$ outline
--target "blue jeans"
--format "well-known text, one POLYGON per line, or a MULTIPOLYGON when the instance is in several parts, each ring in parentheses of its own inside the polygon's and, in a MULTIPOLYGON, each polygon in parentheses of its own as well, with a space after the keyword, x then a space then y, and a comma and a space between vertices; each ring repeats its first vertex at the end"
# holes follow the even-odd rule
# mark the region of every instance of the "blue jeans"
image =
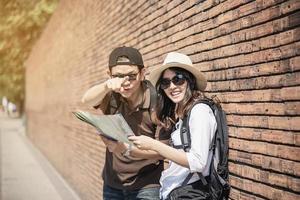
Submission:
POLYGON ((134 190, 122 190, 110 187, 111 186, 104 185, 103 188, 103 200, 159 200, 159 187, 149 188, 134 190))

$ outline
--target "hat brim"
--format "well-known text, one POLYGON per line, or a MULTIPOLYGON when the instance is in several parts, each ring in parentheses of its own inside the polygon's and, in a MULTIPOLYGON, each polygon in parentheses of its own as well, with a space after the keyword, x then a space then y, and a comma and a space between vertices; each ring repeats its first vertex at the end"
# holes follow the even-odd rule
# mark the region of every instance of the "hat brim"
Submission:
POLYGON ((196 79, 197 86, 199 90, 204 91, 206 87, 207 83, 207 81, 203 72, 202 72, 193 66, 180 63, 168 63, 166 64, 161 66, 157 68, 150 72, 149 77, 150 82, 155 86, 162 72, 167 69, 173 67, 177 67, 182 68, 188 71, 193 74, 196 79))

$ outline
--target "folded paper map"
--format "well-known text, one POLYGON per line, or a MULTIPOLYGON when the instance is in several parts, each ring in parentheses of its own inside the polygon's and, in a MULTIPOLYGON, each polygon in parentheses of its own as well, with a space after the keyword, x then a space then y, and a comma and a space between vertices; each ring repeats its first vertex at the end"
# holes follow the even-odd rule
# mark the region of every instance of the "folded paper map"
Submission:
POLYGON ((89 124, 97 129, 99 134, 104 136, 105 137, 113 140, 122 142, 130 144, 132 144, 128 139, 127 137, 134 134, 132 130, 125 120, 123 116, 121 114, 107 115, 95 115, 88 112, 81 111, 77 111, 72 113, 79 119, 89 124))

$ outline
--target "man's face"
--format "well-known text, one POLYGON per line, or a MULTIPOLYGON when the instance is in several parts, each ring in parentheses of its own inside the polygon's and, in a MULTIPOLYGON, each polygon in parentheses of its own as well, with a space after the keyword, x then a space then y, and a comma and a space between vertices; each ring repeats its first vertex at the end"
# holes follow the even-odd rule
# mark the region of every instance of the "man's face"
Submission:
POLYGON ((110 75, 112 78, 116 77, 120 77, 120 78, 128 76, 129 78, 129 80, 123 83, 122 86, 124 90, 121 92, 119 93, 125 98, 131 99, 129 98, 133 96, 134 96, 135 93, 138 92, 139 87, 141 87, 141 82, 144 78, 144 69, 139 70, 138 66, 132 65, 119 65, 112 67, 110 75))

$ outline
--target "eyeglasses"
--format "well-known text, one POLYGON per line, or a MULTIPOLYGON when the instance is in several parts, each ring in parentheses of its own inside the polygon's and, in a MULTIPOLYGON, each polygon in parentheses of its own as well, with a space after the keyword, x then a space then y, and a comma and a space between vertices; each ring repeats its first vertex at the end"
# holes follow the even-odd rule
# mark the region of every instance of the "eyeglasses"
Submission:
POLYGON ((185 83, 186 79, 182 74, 178 74, 171 79, 165 78, 161 79, 160 84, 160 88, 162 89, 166 89, 170 87, 171 81, 174 85, 178 86, 183 85, 185 83))
POLYGON ((137 79, 137 75, 140 73, 138 71, 138 73, 124 74, 122 74, 112 75, 112 78, 118 78, 116 77, 121 78, 123 78, 127 76, 130 77, 128 79, 129 81, 133 81, 137 79))

